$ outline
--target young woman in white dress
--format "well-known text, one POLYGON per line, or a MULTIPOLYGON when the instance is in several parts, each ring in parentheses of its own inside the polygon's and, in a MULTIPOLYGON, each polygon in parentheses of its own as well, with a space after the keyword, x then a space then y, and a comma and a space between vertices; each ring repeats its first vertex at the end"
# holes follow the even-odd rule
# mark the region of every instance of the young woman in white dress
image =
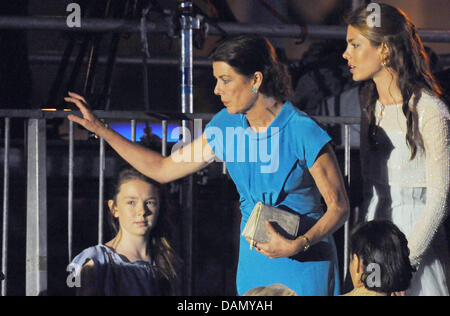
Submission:
POLYGON ((417 269, 406 295, 449 295, 449 268, 450 259, 443 223, 448 212, 450 167, 449 114, 448 107, 442 99, 442 93, 430 71, 428 57, 415 27, 403 11, 389 5, 379 4, 380 9, 379 24, 374 23, 372 11, 364 7, 355 10, 347 17, 347 49, 342 56, 347 60, 355 81, 369 81, 365 100, 362 105, 361 150, 364 187, 364 198, 360 220, 387 219, 395 223, 408 238, 411 264, 417 269))

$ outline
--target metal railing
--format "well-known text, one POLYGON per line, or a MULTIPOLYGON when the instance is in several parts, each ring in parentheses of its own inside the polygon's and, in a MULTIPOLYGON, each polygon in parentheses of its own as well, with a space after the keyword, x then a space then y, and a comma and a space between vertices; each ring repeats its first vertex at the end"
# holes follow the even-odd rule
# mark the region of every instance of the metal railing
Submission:
MULTIPOLYGON (((7 269, 8 261, 9 179, 11 176, 9 168, 10 136, 10 118, 22 118, 27 119, 27 135, 26 139, 27 161, 27 187, 26 250, 26 295, 32 296, 39 295, 47 290, 48 269, 47 264, 47 175, 46 168, 47 154, 46 147, 47 143, 46 126, 47 120, 55 118, 64 118, 68 115, 66 111, 47 112, 38 110, 0 110, 0 117, 4 117, 4 145, 3 204, 3 220, 2 269, 6 277, 2 284, 2 295, 7 295, 8 273, 7 269)), ((73 210, 74 192, 73 188, 74 174, 74 159, 75 155, 74 144, 74 124, 69 121, 68 158, 68 171, 67 175, 68 183, 67 191, 68 201, 68 245, 68 263, 73 259, 73 210)), ((133 141, 136 141, 136 120, 142 121, 157 122, 161 124, 163 129, 162 142, 162 155, 167 156, 167 128, 168 120, 156 120, 147 113, 139 112, 115 112, 95 111, 96 115, 104 119, 129 119, 133 141)), ((326 124, 342 124, 345 129, 345 176, 350 187, 350 140, 349 125, 359 124, 359 117, 314 117, 320 122, 326 124)), ((103 243, 103 216, 104 212, 103 189, 105 174, 105 144, 101 138, 98 147, 99 154, 98 221, 98 242, 103 243)), ((190 119, 199 118, 209 120, 214 114, 195 114, 186 116, 190 119)), ((347 240, 348 228, 348 222, 345 230, 344 257, 348 258, 347 240)), ((348 267, 345 258, 344 276, 348 267)))
MULTIPOLYGON (((26 146, 27 158, 26 239, 26 295, 33 296, 43 293, 47 290, 47 199, 47 175, 46 168, 47 154, 46 149, 47 145, 46 124, 47 120, 57 118, 64 118, 68 115, 66 111, 49 112, 37 110, 0 110, 0 117, 4 118, 4 161, 3 186, 2 261, 2 271, 6 277, 2 284, 2 296, 7 296, 8 270, 9 200, 10 158, 10 132, 11 126, 10 122, 12 118, 22 118, 27 120, 27 127, 26 146)), ((68 264, 72 260, 73 222, 73 211, 74 149, 74 124, 69 121, 69 132, 68 149, 69 153, 68 185, 68 264)), ((99 243, 103 243, 103 192, 105 164, 105 145, 103 139, 99 141, 99 167, 98 238, 99 243)), ((134 142, 136 138, 136 119, 153 122, 158 122, 145 113, 135 112, 111 112, 97 111, 96 113, 99 117, 107 119, 123 119, 129 118, 134 142)), ((163 155, 167 153, 167 134, 163 139, 163 155)), ((167 121, 163 119, 162 124, 166 134, 167 132, 167 121)))

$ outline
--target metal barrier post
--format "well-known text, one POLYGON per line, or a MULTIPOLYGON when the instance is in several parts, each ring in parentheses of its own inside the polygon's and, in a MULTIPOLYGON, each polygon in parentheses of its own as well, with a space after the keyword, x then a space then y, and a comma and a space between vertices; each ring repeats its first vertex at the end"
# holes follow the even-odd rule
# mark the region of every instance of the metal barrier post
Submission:
POLYGON ((133 119, 131 121, 131 138, 132 142, 136 142, 136 121, 137 120, 133 119))
POLYGON ((72 256, 73 228, 73 184, 74 172, 73 174, 74 168, 74 123, 71 121, 69 121, 69 146, 68 177, 68 260, 69 264, 72 260, 72 256))
POLYGON ((46 119, 29 119, 28 123, 27 162, 27 200, 26 263, 26 295, 30 296, 45 295, 47 288, 47 203, 46 196, 47 192, 46 183, 46 119))
MULTIPOLYGON (((350 217, 344 225, 344 242, 343 271, 343 277, 342 282, 345 282, 348 273, 349 257, 349 245, 350 217)), ((350 141, 350 125, 346 124, 345 125, 345 172, 344 170, 346 181, 347 179, 348 188, 350 188, 350 164, 351 160, 350 141)))
POLYGON ((100 138, 100 142, 99 163, 99 191, 98 214, 98 244, 102 244, 103 242, 103 218, 104 218, 103 214, 104 208, 103 210, 104 198, 104 181, 105 159, 105 142, 103 138, 100 138))
POLYGON ((8 234, 9 192, 9 159, 10 137, 10 118, 5 118, 5 124, 4 147, 4 167, 3 190, 3 224, 2 247, 2 266, 1 270, 6 278, 2 281, 1 292, 2 297, 7 295, 7 285, 8 275, 7 271, 8 245, 8 234))

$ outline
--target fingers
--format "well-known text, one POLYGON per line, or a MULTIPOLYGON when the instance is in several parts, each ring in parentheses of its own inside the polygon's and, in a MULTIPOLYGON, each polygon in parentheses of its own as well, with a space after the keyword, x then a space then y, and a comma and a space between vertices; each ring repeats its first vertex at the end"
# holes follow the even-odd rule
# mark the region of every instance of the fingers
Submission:
POLYGON ((73 92, 69 92, 69 96, 64 98, 65 102, 70 102, 76 105, 79 109, 83 117, 75 116, 77 115, 69 114, 67 117, 69 120, 78 124, 97 135, 100 129, 104 126, 91 111, 88 107, 87 101, 81 96, 73 92))
POLYGON ((75 104, 82 112, 85 111, 85 112, 89 110, 87 108, 82 102, 82 101, 76 98, 70 97, 66 97, 63 99, 67 102, 71 102, 75 104))
POLYGON ((256 249, 259 253, 261 250, 260 245, 263 245, 259 243, 258 243, 255 241, 247 237, 246 238, 247 242, 251 245, 251 247, 256 249))
POLYGON ((69 120, 81 125, 84 126, 84 120, 81 118, 75 115, 71 114, 66 117, 69 119, 69 120))
POLYGON ((68 94, 73 98, 77 99, 81 101, 85 104, 89 104, 88 103, 83 96, 80 95, 73 92, 70 92, 69 90, 68 94))
MULTIPOLYGON (((66 97, 63 99, 67 102, 71 102, 75 104, 79 109, 86 120, 94 122, 96 118, 87 106, 87 102, 86 101, 83 97, 71 92, 69 92, 70 97, 66 97)), ((77 123, 81 124, 80 122, 73 119, 72 120, 77 123)))

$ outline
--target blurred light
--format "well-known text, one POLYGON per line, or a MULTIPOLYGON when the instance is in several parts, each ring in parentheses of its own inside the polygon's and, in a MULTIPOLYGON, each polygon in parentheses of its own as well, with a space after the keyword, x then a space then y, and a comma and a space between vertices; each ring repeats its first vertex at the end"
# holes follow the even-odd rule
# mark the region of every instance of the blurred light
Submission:
MULTIPOLYGON (((114 130, 127 139, 131 140, 131 136, 132 132, 130 123, 112 123, 108 125, 114 130)), ((173 124, 168 124, 167 131, 167 141, 170 142, 175 142, 175 143, 179 141, 179 130, 174 130, 180 126, 173 124)), ((144 123, 136 123, 136 141, 140 141, 141 137, 145 135, 144 129, 146 127, 144 123)), ((162 124, 149 124, 152 130, 152 134, 156 135, 162 139, 162 124)))
MULTIPOLYGON (((58 109, 54 108, 42 108, 41 111, 54 112, 58 111, 58 109)), ((63 109, 63 111, 67 112, 69 111, 73 111, 70 109, 63 109)))

